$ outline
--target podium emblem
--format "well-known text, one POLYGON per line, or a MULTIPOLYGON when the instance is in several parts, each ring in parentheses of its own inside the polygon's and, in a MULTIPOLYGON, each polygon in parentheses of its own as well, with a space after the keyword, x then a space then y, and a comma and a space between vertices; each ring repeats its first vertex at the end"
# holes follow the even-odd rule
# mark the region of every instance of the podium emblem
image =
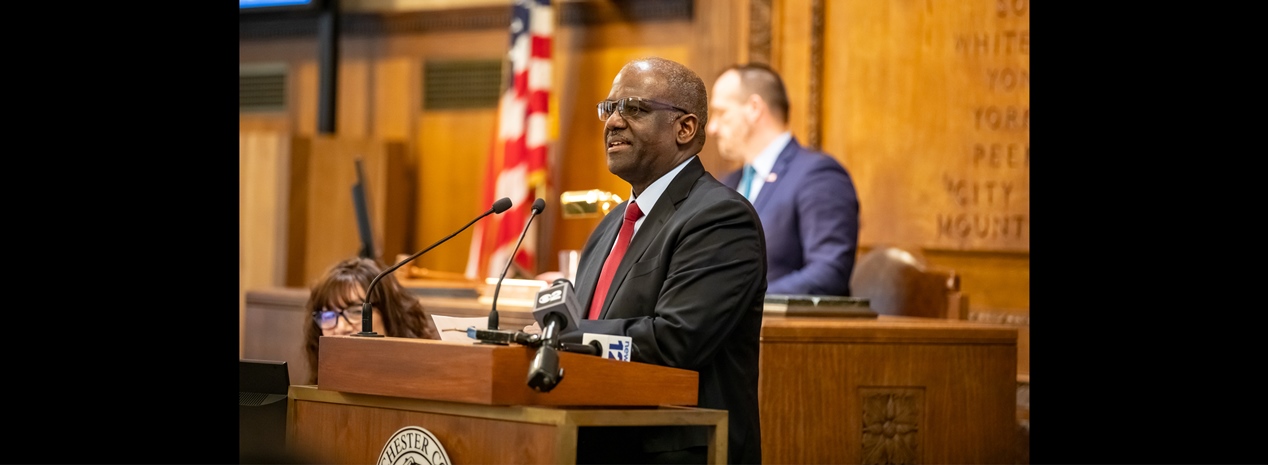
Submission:
POLYGON ((376 463, 378 465, 450 465, 450 460, 446 451, 439 441, 429 430, 416 426, 406 426, 393 434, 385 444, 376 463))

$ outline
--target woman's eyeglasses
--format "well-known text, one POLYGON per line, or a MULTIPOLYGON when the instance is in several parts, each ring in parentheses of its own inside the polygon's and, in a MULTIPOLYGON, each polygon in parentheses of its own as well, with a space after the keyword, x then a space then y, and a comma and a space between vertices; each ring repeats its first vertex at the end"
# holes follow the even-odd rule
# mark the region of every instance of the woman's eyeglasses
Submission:
POLYGON ((665 103, 637 97, 629 97, 616 100, 606 100, 602 101, 597 104, 598 116, 601 121, 606 121, 615 113, 619 112, 623 118, 635 118, 644 113, 649 113, 655 110, 671 109, 680 111, 686 114, 691 114, 691 112, 682 108, 665 103))
POLYGON ((314 311, 312 317, 319 327, 326 330, 334 329, 337 325, 337 318, 341 315, 351 325, 356 326, 360 324, 363 315, 362 304, 355 304, 345 309, 314 311))

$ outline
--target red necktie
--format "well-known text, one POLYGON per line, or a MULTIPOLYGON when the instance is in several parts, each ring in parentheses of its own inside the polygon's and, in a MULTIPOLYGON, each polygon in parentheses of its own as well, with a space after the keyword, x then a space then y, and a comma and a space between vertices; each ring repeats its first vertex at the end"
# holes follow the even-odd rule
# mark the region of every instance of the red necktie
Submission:
POLYGON ((615 246, 608 256, 603 266, 591 305, 590 304, 588 319, 598 319, 614 275, 627 249, 634 231, 636 221, 644 214, 632 199, 626 208, 624 220, 618 234, 615 246))

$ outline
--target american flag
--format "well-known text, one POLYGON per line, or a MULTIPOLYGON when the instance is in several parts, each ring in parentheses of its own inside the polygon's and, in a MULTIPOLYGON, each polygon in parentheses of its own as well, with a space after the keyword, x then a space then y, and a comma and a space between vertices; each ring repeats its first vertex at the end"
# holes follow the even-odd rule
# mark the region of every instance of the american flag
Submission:
MULTIPOLYGON (((529 217, 534 199, 545 198, 548 127, 548 105, 552 75, 552 44, 555 19, 550 0, 516 0, 513 6, 508 56, 509 74, 498 107, 498 121, 488 159, 481 205, 486 206, 503 197, 511 198, 512 208, 501 214, 487 217, 476 225, 465 275, 470 279, 500 276, 507 265, 507 258, 517 242, 529 217)), ((518 267, 532 274, 536 267, 536 237, 537 221, 524 237, 514 259, 518 267)))

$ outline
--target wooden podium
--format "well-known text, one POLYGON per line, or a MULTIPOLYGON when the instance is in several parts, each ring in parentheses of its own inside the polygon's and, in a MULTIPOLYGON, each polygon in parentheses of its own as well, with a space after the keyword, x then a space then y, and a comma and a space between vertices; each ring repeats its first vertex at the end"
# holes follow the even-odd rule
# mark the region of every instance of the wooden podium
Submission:
POLYGON ((288 400, 287 444, 298 460, 315 463, 375 464, 395 433, 407 427, 422 428, 434 435, 453 464, 495 463, 575 464, 578 427, 610 426, 700 425, 710 427, 709 463, 726 463, 727 411, 696 408, 698 375, 693 371, 564 352, 559 353, 564 376, 550 393, 537 392, 527 386, 528 369, 538 349, 514 344, 505 346, 403 338, 321 337, 318 385, 291 385, 288 400))

